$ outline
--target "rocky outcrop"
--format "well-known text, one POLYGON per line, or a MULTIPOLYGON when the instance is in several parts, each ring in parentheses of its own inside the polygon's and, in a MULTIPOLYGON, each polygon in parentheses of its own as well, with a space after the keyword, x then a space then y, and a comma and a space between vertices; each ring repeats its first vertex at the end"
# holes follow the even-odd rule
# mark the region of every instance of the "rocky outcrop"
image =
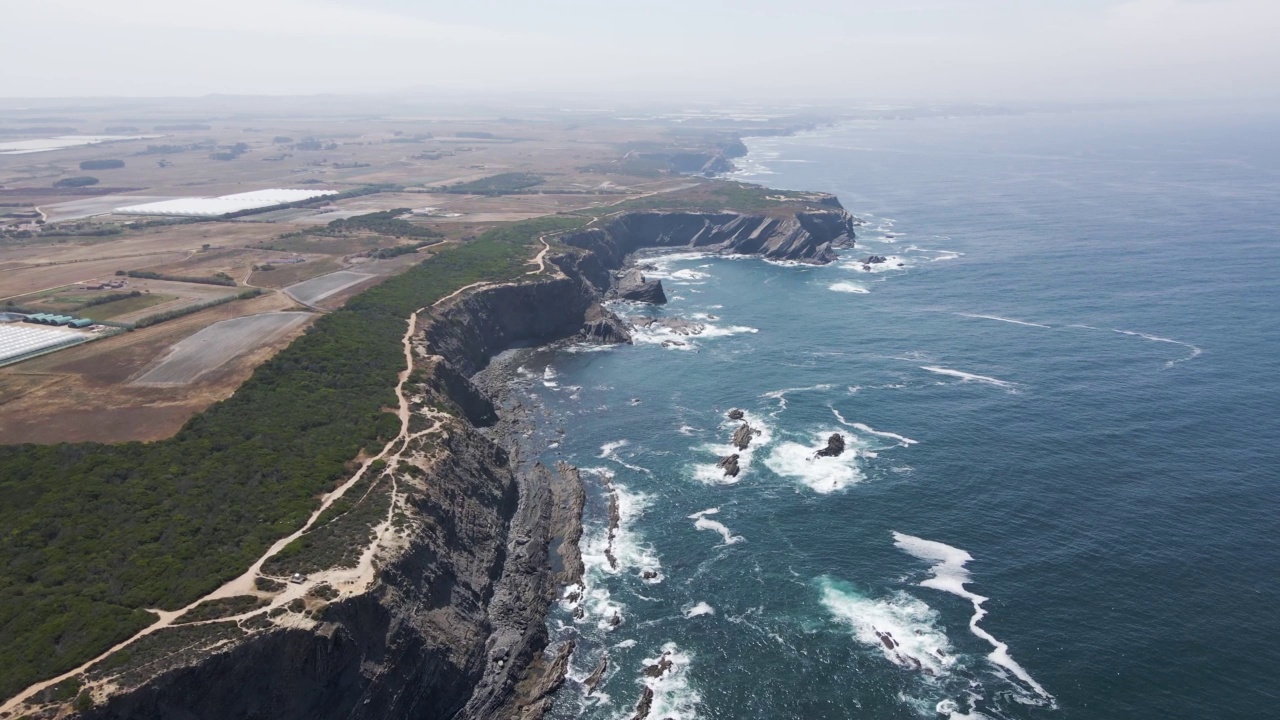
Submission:
POLYGON ((791 212, 761 213, 662 211, 644 211, 624 213, 608 221, 603 227, 566 235, 561 239, 565 244, 593 251, 605 267, 618 268, 622 266, 627 255, 645 247, 696 248, 735 254, 757 254, 769 259, 824 264, 836 259, 835 248, 852 246, 858 221, 843 209, 832 196, 823 196, 806 209, 791 212))
POLYGON ((746 450, 754 436, 760 432, 758 430, 751 428, 749 424, 745 422, 737 428, 733 434, 731 441, 733 445, 741 451, 746 450))
POLYGON ((733 420, 741 420, 746 416, 743 410, 734 408, 728 411, 727 415, 728 419, 733 420))
POLYGON ((819 457, 836 457, 842 454, 845 450, 845 442, 843 436, 838 433, 830 435, 827 446, 817 451, 816 455, 819 457))
POLYGON ((616 281, 612 294, 619 299, 654 304, 665 304, 667 300, 660 280, 647 280, 639 269, 631 268, 623 273, 616 281))
POLYGON ((739 461, 741 457, 737 454, 731 454, 720 459, 717 464, 719 468, 723 469, 725 477, 736 477, 740 472, 739 461))

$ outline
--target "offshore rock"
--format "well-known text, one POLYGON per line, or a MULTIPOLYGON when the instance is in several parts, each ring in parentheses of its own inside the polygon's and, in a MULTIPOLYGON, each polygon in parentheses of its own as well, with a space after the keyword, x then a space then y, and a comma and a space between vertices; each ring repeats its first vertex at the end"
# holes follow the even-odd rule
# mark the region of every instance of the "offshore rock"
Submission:
POLYGON ((759 434, 759 431, 751 428, 749 424, 744 422, 733 434, 731 442, 740 450, 746 450, 750 443, 754 435, 759 434))
POLYGON ((584 323, 580 334, 586 341, 604 344, 632 344, 632 338, 625 323, 618 316, 597 303, 588 308, 584 318, 584 323))
POLYGON ((737 454, 732 454, 721 458, 717 465, 724 470, 724 477, 735 477, 740 473, 739 460, 740 456, 737 454))
POLYGON ((741 420, 746 416, 743 410, 734 408, 728 411, 727 416, 730 420, 741 420))
POLYGON ((618 280, 614 292, 615 296, 621 299, 654 304, 665 304, 667 300, 660 280, 647 280, 638 268, 630 268, 618 280))
POLYGON ((836 457, 842 454, 845 450, 845 441, 841 434, 835 433, 830 436, 826 447, 817 451, 816 455, 820 457, 836 457))
POLYGON ((637 328, 649 328, 654 326, 664 328, 675 334, 688 336, 701 334, 706 328, 704 324, 679 318, 661 318, 641 317, 633 320, 633 326, 637 328))
POLYGON ((588 694, 592 694, 602 681, 608 668, 608 655, 606 654, 601 657, 600 662, 590 676, 585 680, 583 684, 588 694))

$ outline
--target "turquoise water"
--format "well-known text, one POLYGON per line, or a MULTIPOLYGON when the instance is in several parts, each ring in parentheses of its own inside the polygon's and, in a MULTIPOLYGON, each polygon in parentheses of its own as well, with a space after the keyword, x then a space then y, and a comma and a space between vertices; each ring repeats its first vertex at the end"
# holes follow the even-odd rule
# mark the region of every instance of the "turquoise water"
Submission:
POLYGON ((545 461, 566 460, 589 470, 586 600, 561 603, 550 623, 557 637, 579 637, 570 681, 558 695, 555 717, 630 718, 646 683, 654 690, 652 718, 917 717, 1075 718, 1266 717, 1276 714, 1280 665, 1280 516, 1279 245, 1280 139, 1275 118, 1102 113, 854 124, 791 138, 752 140, 741 177, 775 187, 831 191, 866 221, 857 250, 821 269, 694 255, 657 257, 671 303, 656 314, 705 322, 703 335, 671 338, 651 333, 634 346, 591 352, 581 348, 538 352, 524 360, 521 384, 546 412, 538 437, 545 461), (736 482, 725 483, 713 467, 735 426, 723 414, 736 406, 760 429, 736 482), (608 561, 606 474, 618 492, 621 523, 608 561), (610 662, 605 681, 590 695, 581 685, 605 652, 610 662), (812 458, 835 431, 850 445, 840 458, 812 458), (870 253, 893 256, 887 269, 867 274, 854 260, 870 253), (642 670, 665 652, 674 665, 657 679, 642 670))

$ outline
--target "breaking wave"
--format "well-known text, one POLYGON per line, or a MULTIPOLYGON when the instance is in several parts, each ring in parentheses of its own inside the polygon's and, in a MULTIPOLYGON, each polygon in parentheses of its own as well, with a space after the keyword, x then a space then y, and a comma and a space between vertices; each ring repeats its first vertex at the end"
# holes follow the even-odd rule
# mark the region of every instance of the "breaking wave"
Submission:
POLYGON ((933 563, 930 570, 933 576, 921 582, 920 586, 940 590, 969 600, 973 604, 974 613, 969 622, 969 627, 973 634, 991 644, 994 649, 987 658, 995 664, 1006 669, 1032 689, 1042 698, 1052 703, 1055 699, 1021 666, 1009 655, 1008 646, 985 631, 978 624, 987 613, 982 604, 989 599, 966 590, 965 584, 971 581, 966 565, 973 558, 968 552, 939 542, 927 540, 893 531, 896 546, 916 558, 933 563))
POLYGON ((937 374, 958 378, 965 382, 978 382, 988 384, 1007 389, 1012 391, 1017 387, 1016 383, 1002 380, 992 377, 974 374, 958 370, 936 366, 920 366, 921 369, 937 374))
POLYGON ((984 319, 1026 326, 1047 329, 1052 329, 1050 326, 1032 322, 992 315, 967 313, 958 313, 953 314, 963 317, 978 319, 984 319))
POLYGON ((723 539, 723 546, 736 544, 745 540, 742 536, 733 535, 727 526, 717 521, 707 519, 707 516, 717 514, 720 512, 719 508, 710 508, 693 514, 687 517, 695 520, 695 528, 702 530, 710 530, 719 533, 723 539))

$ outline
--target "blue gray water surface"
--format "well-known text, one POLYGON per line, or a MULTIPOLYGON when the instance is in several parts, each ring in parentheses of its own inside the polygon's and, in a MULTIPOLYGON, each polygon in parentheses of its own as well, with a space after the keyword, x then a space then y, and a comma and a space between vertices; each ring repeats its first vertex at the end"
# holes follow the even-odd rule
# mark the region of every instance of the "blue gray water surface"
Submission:
POLYGON ((538 438, 545 461, 566 460, 589 470, 585 598, 558 606, 550 623, 556 637, 580 637, 569 681, 558 695, 554 717, 630 718, 647 684, 654 691, 652 718, 1074 718, 1269 717, 1278 712, 1280 560, 1280 379, 1280 136, 1275 116, 1107 113, 857 123, 794 137, 751 140, 740 178, 781 188, 832 191, 868 224, 839 264, 819 268, 691 255, 654 258, 672 301, 660 310, 621 306, 622 314, 686 318, 707 326, 700 336, 645 334, 634 347, 545 351, 526 358, 520 381, 546 412, 538 438), (728 448, 730 408, 742 408, 758 434, 736 482, 724 482, 714 463, 728 448), (618 498, 621 523, 609 547, 607 475, 618 498), (812 456, 837 431, 849 442, 839 459, 812 456), (581 685, 607 652, 609 667, 595 693, 581 685), (872 253, 890 256, 888 267, 867 273, 856 260, 872 253), (672 666, 656 679, 642 673, 665 653, 672 666))

